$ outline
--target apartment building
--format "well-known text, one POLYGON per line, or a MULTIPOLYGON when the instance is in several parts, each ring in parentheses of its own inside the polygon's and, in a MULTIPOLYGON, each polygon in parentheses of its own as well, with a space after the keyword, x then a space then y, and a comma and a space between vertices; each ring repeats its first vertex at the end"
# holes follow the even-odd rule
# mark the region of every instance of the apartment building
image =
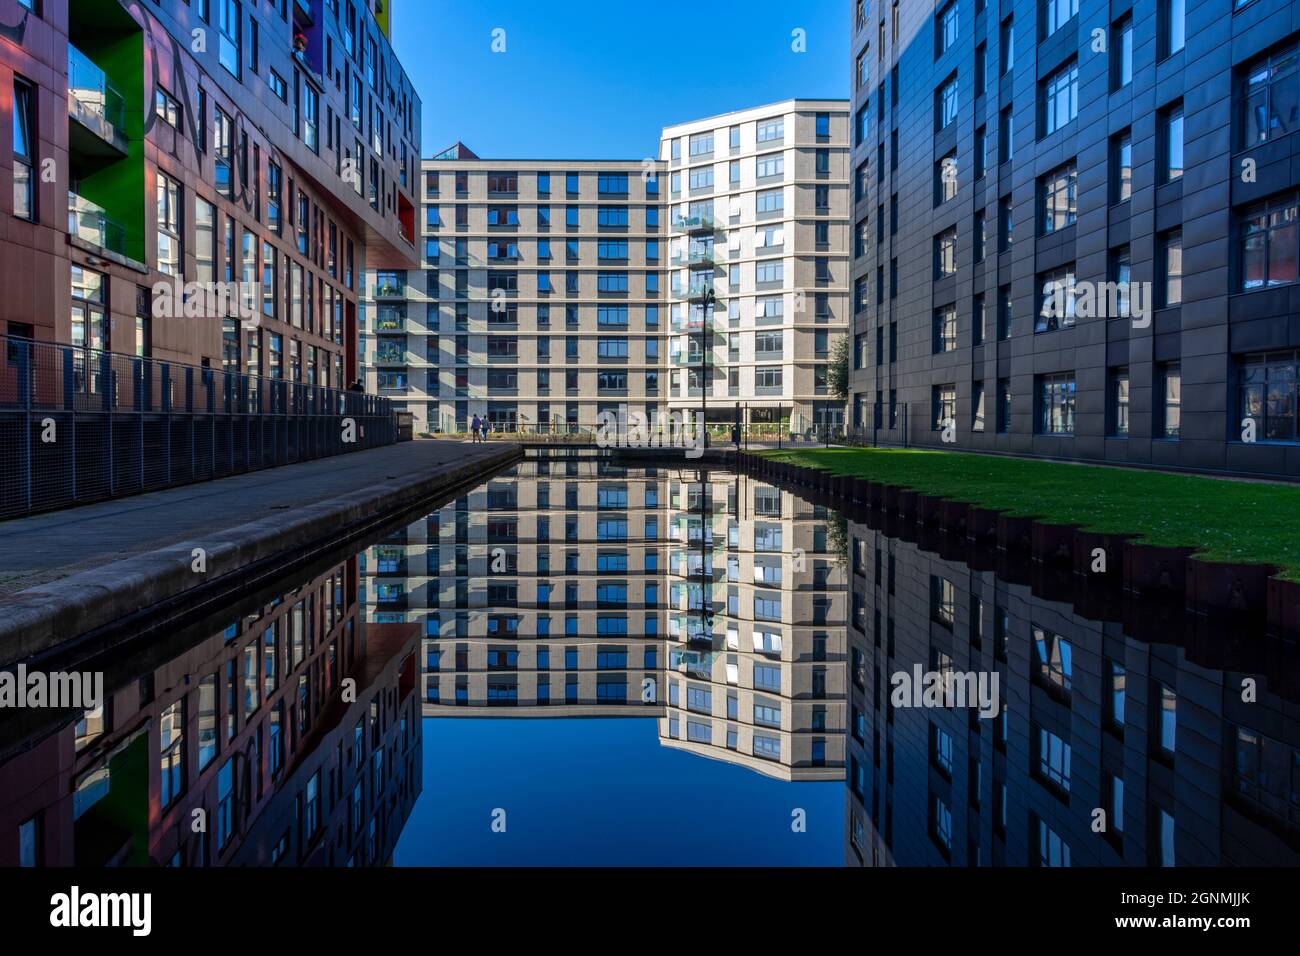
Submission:
POLYGON ((1074 0, 950 0, 932 5, 851 2, 854 202, 852 424, 873 441, 1250 474, 1300 476, 1297 412, 1296 235, 1284 224, 1296 215, 1300 175, 1289 158, 1296 144, 1287 106, 1300 80, 1290 67, 1300 36, 1290 25, 1298 9, 1291 0, 1140 0, 1102 5, 1074 0))
POLYGON ((863 524, 849 523, 850 558, 848 790, 846 796, 846 861, 852 865, 951 866, 1268 866, 1296 862, 1298 806, 1287 776, 1269 768, 1293 766, 1300 752, 1300 732, 1287 665, 1225 650, 1221 628, 1200 636, 1163 615, 1145 629, 1085 618, 1068 602, 1042 595, 1028 580, 1012 582, 1000 570, 981 570, 863 524), (920 673, 997 675, 994 716, 983 718, 974 707, 898 706, 894 678, 920 673), (1261 692, 1243 700, 1247 679, 1261 692))
POLYGON ((834 555, 833 515, 786 492, 726 471, 683 471, 672 476, 668 486, 672 549, 667 564, 668 604, 666 713, 658 720, 662 745, 730 762, 784 780, 841 780, 845 765, 846 587, 842 561, 834 555))
POLYGON ((421 271, 382 270, 372 274, 364 339, 369 390, 404 400, 418 433, 463 430, 476 414, 501 430, 594 427, 602 412, 652 414, 662 410, 667 395, 662 376, 666 297, 661 287, 664 231, 658 165, 634 160, 588 161, 483 160, 459 143, 422 164, 421 271))
POLYGON ((0 201, 0 265, 9 293, 0 304, 0 333, 305 383, 340 387, 355 379, 357 296, 365 269, 415 263, 415 177, 420 148, 420 102, 392 50, 388 33, 390 0, 276 0, 270 3, 212 0, 147 5, 109 0, 3 0, 0 4, 0 99, 13 105, 3 147, 11 154, 12 186, 0 201), (213 284, 240 283, 234 296, 212 299, 213 284))
POLYGON ((654 469, 628 469, 605 459, 523 462, 366 550, 362 559, 366 619, 379 624, 417 623, 423 635, 423 695, 425 715, 485 715, 508 707, 512 716, 641 716, 661 714, 666 606, 663 571, 668 544, 664 501, 666 478, 654 469))
POLYGON ((503 429, 593 427, 603 413, 694 416, 701 403, 712 401, 709 421, 788 422, 792 430, 842 422, 842 405, 830 396, 827 380, 830 349, 848 322, 848 109, 843 100, 793 100, 665 128, 657 160, 485 160, 459 142, 422 163, 421 270, 375 269, 368 280, 363 333, 367 380, 373 390, 406 405, 421 432, 463 430, 475 414, 503 429), (701 395, 700 370, 705 288, 716 296, 709 306, 711 388, 701 395))
POLYGON ((816 425, 842 426, 844 403, 830 396, 828 373, 832 343, 848 332, 850 170, 848 109, 846 101, 795 99, 664 127, 658 156, 668 168, 665 192, 671 314, 667 355, 669 410, 705 415, 710 423, 788 424, 796 434, 816 425))

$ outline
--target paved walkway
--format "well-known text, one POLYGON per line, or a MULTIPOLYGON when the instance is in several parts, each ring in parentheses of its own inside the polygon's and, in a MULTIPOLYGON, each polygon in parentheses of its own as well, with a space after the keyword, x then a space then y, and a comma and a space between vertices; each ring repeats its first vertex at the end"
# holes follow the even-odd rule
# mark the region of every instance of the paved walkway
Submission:
POLYGON ((351 522, 405 505, 481 473, 486 475, 520 453, 518 446, 503 442, 441 441, 409 442, 7 521, 0 523, 0 659, 11 659, 5 638, 26 637, 43 628, 47 608, 62 603, 67 615, 53 627, 65 639, 117 618, 94 602, 97 593, 117 612, 140 609, 192 585, 196 575, 168 578, 197 546, 209 554, 207 578, 269 555, 328 538, 351 522))

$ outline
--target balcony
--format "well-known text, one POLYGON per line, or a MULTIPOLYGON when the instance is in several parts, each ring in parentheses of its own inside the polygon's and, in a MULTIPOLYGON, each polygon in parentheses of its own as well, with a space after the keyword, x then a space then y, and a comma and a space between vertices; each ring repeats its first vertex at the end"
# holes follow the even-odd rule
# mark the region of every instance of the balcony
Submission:
POLYGON ((75 47, 68 44, 68 102, 69 116, 91 136, 80 135, 75 127, 70 137, 72 149, 93 155, 120 158, 128 153, 128 142, 125 132, 125 101, 121 94, 107 81, 106 73, 75 47))
POLYGON ((393 332, 402 332, 406 331, 407 317, 404 310, 388 308, 380 308, 376 314, 374 331, 378 333, 393 332))
POLYGON ((685 287, 677 286, 672 289, 672 295, 675 299, 689 301, 703 301, 706 295, 714 291, 712 282, 691 282, 685 287))
POLYGON ((701 234, 715 231, 717 227, 715 216, 710 215, 699 214, 690 216, 674 215, 673 220, 673 231, 691 234, 701 234))
POLYGON ((123 226, 109 218, 104 209, 96 204, 70 191, 68 211, 68 230, 71 235, 83 241, 124 256, 126 255, 125 230, 123 226))
POLYGON ((717 262, 715 252, 712 248, 692 250, 686 253, 678 253, 671 258, 672 265, 681 266, 700 266, 713 265, 717 262))
POLYGON ((406 295, 406 286, 403 280, 393 277, 381 277, 376 282, 374 294, 375 299, 403 299, 406 295))

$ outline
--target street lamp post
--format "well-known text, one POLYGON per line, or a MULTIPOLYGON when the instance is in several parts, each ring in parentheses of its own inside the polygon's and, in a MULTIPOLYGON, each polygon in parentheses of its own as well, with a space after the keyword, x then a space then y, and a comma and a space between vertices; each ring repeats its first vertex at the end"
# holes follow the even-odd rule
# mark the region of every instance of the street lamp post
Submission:
POLYGON ((709 327, 709 315, 716 298, 711 282, 704 290, 701 300, 702 317, 701 330, 701 370, 700 381, 701 393, 700 424, 702 439, 702 448, 706 449, 708 444, 707 421, 707 396, 709 381, 708 353, 711 334, 709 327))

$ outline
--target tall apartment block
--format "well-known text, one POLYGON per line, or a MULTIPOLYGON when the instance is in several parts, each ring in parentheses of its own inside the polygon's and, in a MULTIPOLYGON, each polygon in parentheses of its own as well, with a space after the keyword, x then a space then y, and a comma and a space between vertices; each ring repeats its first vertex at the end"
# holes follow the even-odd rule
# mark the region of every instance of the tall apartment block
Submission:
POLYGON ((423 635, 424 711, 426 715, 482 715, 496 708, 511 708, 511 716, 656 716, 662 713, 664 619, 667 613, 663 574, 669 543, 665 514, 665 477, 654 469, 631 471, 608 461, 564 459, 525 461, 366 550, 362 558, 363 600, 367 620, 382 625, 418 624, 423 635))
POLYGON ((1095 620, 1096 609, 1072 606, 1069 589, 1043 588, 1041 576, 981 569, 860 523, 850 522, 849 714, 846 863, 871 866, 1202 866, 1295 864, 1300 859, 1295 788, 1271 767, 1294 766, 1300 733, 1286 664, 1223 654, 1222 628, 1182 631, 1163 616, 1121 623, 1095 620), (899 706, 894 679, 920 672, 996 675, 985 687, 991 717, 967 707, 899 706), (1243 678, 1262 689, 1257 699, 1242 701, 1243 678))
POLYGON ((843 560, 835 557, 831 515, 822 507, 805 503, 790 494, 734 473, 684 470, 672 474, 668 486, 669 525, 667 667, 666 712, 658 721, 662 745, 734 763, 765 775, 791 781, 843 779, 845 763, 845 629, 847 605, 843 560))
POLYGON ((655 415, 700 408, 704 288, 717 296, 709 311, 709 420, 789 421, 794 429, 842 422, 842 405, 830 397, 826 370, 833 340, 848 331, 849 118, 846 100, 791 100, 664 129, 659 158, 598 161, 484 160, 459 143, 423 163, 422 270, 376 269, 370 276, 363 333, 369 386, 412 411, 418 432, 461 430, 476 413, 503 429, 593 427, 603 412, 655 415))
POLYGON ((1300 207, 1292 101, 1298 93, 1296 4, 1285 0, 1124 0, 1107 4, 1076 0, 955 0, 929 5, 861 1, 850 4, 852 38, 854 203, 852 425, 878 442, 1264 475, 1300 476, 1297 410, 1300 334, 1294 301, 1300 240, 1290 224, 1300 207))
POLYGON ((413 187, 420 147, 420 102, 389 45, 389 4, 373 0, 208 0, 150 5, 111 0, 4 0, 0 5, 0 98, 8 112, 0 145, 7 184, 0 202, 0 264, 7 293, 0 305, 0 333, 338 388, 356 377, 356 296, 366 268, 415 264, 415 199, 413 187), (242 282, 237 297, 212 309, 195 284, 242 282), (156 314, 161 288, 182 292, 156 314))
POLYGON ((667 354, 669 409, 694 413, 703 406, 709 422, 790 423, 790 431, 843 423, 843 403, 830 397, 828 366, 832 341, 848 331, 849 115, 845 101, 796 99, 665 127, 659 153, 669 172, 666 193, 672 331, 667 354), (710 290, 715 301, 703 301, 710 290))
POLYGON ((460 143, 423 163, 422 271, 375 271, 371 285, 373 321, 363 330, 370 390, 405 400, 418 432, 463 430, 475 414, 501 429, 595 426, 602 411, 658 412, 667 394, 661 383, 665 298, 661 285, 663 229, 658 164, 638 160, 590 161, 481 160, 460 143))

